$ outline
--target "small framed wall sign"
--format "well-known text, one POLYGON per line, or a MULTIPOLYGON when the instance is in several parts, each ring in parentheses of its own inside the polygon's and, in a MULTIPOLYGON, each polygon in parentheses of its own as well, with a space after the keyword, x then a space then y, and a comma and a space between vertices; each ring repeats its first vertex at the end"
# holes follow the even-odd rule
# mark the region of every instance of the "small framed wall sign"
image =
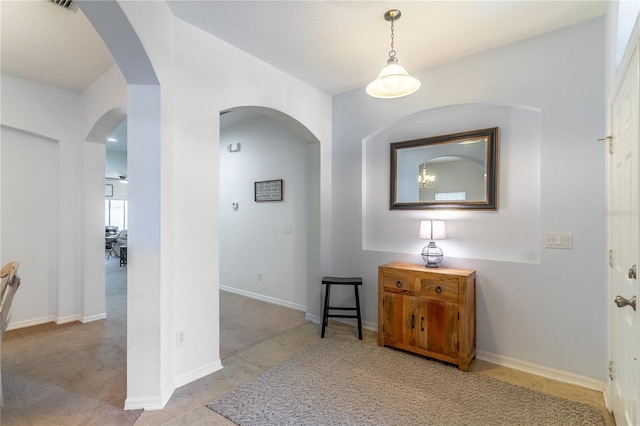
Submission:
POLYGON ((105 196, 108 197, 113 197, 113 185, 111 184, 105 184, 105 196))
POLYGON ((254 182, 254 198, 256 202, 277 201, 283 201, 283 179, 277 180, 262 181, 254 182))

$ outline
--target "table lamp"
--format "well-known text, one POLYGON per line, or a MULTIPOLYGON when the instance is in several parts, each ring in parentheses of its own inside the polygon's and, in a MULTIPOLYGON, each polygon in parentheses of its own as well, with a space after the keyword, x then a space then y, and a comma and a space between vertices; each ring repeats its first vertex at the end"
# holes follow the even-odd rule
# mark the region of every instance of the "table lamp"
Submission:
POLYGON ((431 240, 428 245, 424 247, 421 254, 426 266, 424 267, 437 268, 443 259, 443 251, 435 244, 434 240, 446 239, 445 223, 444 221, 430 220, 423 220, 420 224, 419 238, 431 240))

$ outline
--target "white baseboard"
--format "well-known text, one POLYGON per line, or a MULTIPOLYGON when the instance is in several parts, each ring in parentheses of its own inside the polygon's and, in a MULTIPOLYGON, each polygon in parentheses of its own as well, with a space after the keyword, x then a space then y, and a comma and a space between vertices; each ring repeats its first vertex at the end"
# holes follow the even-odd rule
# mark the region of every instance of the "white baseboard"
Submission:
POLYGON ((173 379, 174 390, 180 387, 190 383, 199 379, 222 369, 223 367, 220 359, 211 363, 198 368, 188 373, 179 376, 173 379))
POLYGON ((84 323, 87 323, 100 320, 107 319, 107 317, 106 313, 100 313, 102 314, 97 314, 83 317, 81 321, 84 323))
POLYGON ((477 351, 476 358, 498 365, 529 373, 562 382, 602 392, 605 390, 605 383, 601 381, 572 373, 551 368, 515 359, 494 354, 482 351, 477 351))
POLYGON ((44 324, 50 322, 57 322, 56 316, 47 316, 45 317, 41 317, 22 321, 14 322, 10 322, 9 326, 8 326, 7 330, 11 330, 16 329, 28 327, 44 324))
POLYGON ((64 324, 76 321, 81 322, 82 322, 83 318, 81 315, 75 314, 74 315, 70 315, 61 317, 59 317, 55 320, 56 324, 61 325, 59 324, 64 324))
POLYGON ((224 291, 226 291, 244 296, 255 299, 264 301, 296 310, 302 312, 306 312, 307 308, 306 306, 300 305, 290 302, 268 296, 263 295, 239 289, 223 285, 219 285, 219 288, 224 291))
POLYGON ((131 399, 133 398, 128 398, 125 400, 124 409, 127 410, 135 410, 142 409, 150 411, 161 410, 165 407, 161 400, 150 398, 149 399, 139 398, 131 399))
POLYGON ((124 410, 142 409, 150 411, 158 410, 162 410, 168 402, 176 389, 215 372, 223 368, 220 359, 214 362, 177 377, 173 379, 169 385, 163 390, 160 400, 150 398, 148 399, 139 398, 134 400, 126 398, 124 410))
POLYGON ((312 322, 317 323, 321 323, 321 318, 320 316, 308 313, 305 314, 305 319, 312 322))
POLYGON ((77 314, 60 317, 53 316, 53 315, 15 322, 11 322, 6 330, 11 330, 29 327, 43 324, 51 322, 54 322, 59 325, 76 321, 86 323, 104 319, 108 318, 107 317, 106 313, 93 315, 84 317, 77 314))
MULTIPOLYGON (((605 382, 567 372, 546 367, 523 361, 490 353, 482 351, 477 351, 476 358, 498 365, 533 374, 561 382, 583 387, 589 389, 605 393, 605 382)), ((362 321, 363 328, 375 331, 379 330, 376 323, 362 321)), ((321 316, 307 313, 305 316, 306 319, 315 323, 321 323, 321 316)), ((331 320, 346 323, 351 325, 355 325, 355 320, 345 320, 332 318, 331 320)))

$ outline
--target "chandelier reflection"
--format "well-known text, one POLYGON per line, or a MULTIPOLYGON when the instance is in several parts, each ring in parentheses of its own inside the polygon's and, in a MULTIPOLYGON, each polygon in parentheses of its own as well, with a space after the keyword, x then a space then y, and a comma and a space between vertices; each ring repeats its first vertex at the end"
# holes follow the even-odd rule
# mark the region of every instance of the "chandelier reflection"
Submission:
POLYGON ((436 176, 432 174, 428 174, 425 166, 423 166, 422 168, 421 166, 421 171, 418 177, 419 188, 426 189, 434 187, 436 176))

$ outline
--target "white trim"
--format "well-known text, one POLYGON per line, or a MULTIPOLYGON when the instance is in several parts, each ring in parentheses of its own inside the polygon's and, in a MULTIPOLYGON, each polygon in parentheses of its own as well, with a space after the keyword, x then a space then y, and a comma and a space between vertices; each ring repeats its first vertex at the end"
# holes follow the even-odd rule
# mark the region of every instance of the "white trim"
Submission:
POLYGON ((279 299, 243 290, 223 285, 219 285, 220 290, 222 290, 259 300, 290 308, 298 311, 305 312, 307 311, 307 307, 279 299))
MULTIPOLYGON (((529 373, 561 382, 578 386, 597 391, 602 392, 606 402, 607 397, 605 390, 606 383, 602 381, 564 371, 554 369, 527 362, 482 351, 476 351, 476 357, 477 359, 489 362, 494 364, 529 373)), ((317 323, 321 323, 321 316, 306 313, 305 319, 317 323)), ((362 324, 363 328, 375 331, 378 330, 377 323, 363 322, 362 324)), ((345 320, 333 319, 333 320, 353 325, 355 325, 355 320, 345 320)))
POLYGON ((172 382, 174 390, 180 387, 190 383, 199 379, 222 369, 223 367, 220 359, 207 365, 198 368, 186 374, 181 375, 175 378, 172 382))
POLYGON ((103 313, 85 317, 77 314, 59 317, 52 315, 16 322, 11 322, 6 331, 40 325, 45 323, 54 322, 58 325, 64 324, 76 321, 83 323, 93 322, 99 320, 106 319, 107 317, 106 313, 103 313))
MULTIPOLYGON (((617 95, 621 88, 628 68, 631 64, 634 52, 640 48, 640 14, 638 14, 626 45, 624 53, 618 65, 617 60, 617 46, 614 46, 614 73, 613 80, 605 107, 607 120, 606 124, 607 128, 607 135, 612 135, 613 109, 613 104, 617 95)), ((611 332, 613 327, 612 316, 612 305, 610 301, 614 299, 615 294, 612 284, 612 269, 607 267, 607 297, 606 302, 608 338, 607 345, 607 359, 612 362, 613 354, 613 336, 611 332)), ((608 148, 608 143, 605 143, 606 185, 606 207, 608 212, 611 211, 611 158, 608 148)), ((607 380, 604 386, 604 392, 605 407, 612 413, 614 396, 611 381, 607 380)), ((607 226, 607 247, 609 250, 612 246, 611 235, 611 216, 607 215, 606 228, 607 226)), ((637 402, 638 398, 636 394, 633 399, 637 402)), ((637 282, 634 288, 638 291, 637 282)), ((619 6, 615 8, 617 15, 619 6)), ((640 381, 640 377, 637 377, 636 382, 640 381)), ((638 351, 637 345, 633 350, 638 351)), ((618 22, 616 17, 616 27, 618 22)), ((605 369, 609 366, 604 366, 605 369)))
POLYGON ((132 410, 143 409, 148 411, 157 410, 161 410, 165 407, 160 400, 154 399, 146 399, 140 398, 132 399, 128 398, 125 400, 124 409, 127 410, 132 410))
POLYGON ((97 314, 89 316, 86 316, 81 319, 82 323, 87 323, 99 320, 107 319, 107 314, 105 313, 100 313, 102 314, 97 314))
POLYGON ((321 317, 318 315, 307 313, 305 315, 305 319, 312 322, 320 324, 321 322, 321 317))
POLYGON ((59 140, 37 133, 33 132, 23 129, 3 124, 0 124, 0 128, 1 128, 9 130, 23 134, 31 136, 35 136, 37 138, 46 140, 52 142, 58 143, 60 141, 59 140))
POLYGON ((59 317, 55 320, 56 324, 61 325, 59 324, 64 324, 76 321, 81 322, 82 322, 83 318, 81 315, 75 314, 74 315, 70 315, 61 317, 59 317))
POLYGON ((11 322, 7 328, 7 330, 11 330, 39 325, 51 322, 57 322, 55 316, 48 316, 32 319, 16 322, 11 322))
POLYGON ((173 379, 169 385, 163 390, 160 401, 153 399, 138 399, 134 400, 126 399, 124 409, 126 410, 143 409, 149 411, 162 410, 167 404, 177 388, 193 382, 199 379, 222 369, 223 367, 220 359, 203 367, 194 370, 186 374, 184 374, 173 379))
POLYGON ((566 383, 602 392, 605 390, 605 382, 587 377, 530 363, 528 362, 502 356, 482 351, 477 351, 476 358, 482 360, 498 365, 529 373, 566 383))

